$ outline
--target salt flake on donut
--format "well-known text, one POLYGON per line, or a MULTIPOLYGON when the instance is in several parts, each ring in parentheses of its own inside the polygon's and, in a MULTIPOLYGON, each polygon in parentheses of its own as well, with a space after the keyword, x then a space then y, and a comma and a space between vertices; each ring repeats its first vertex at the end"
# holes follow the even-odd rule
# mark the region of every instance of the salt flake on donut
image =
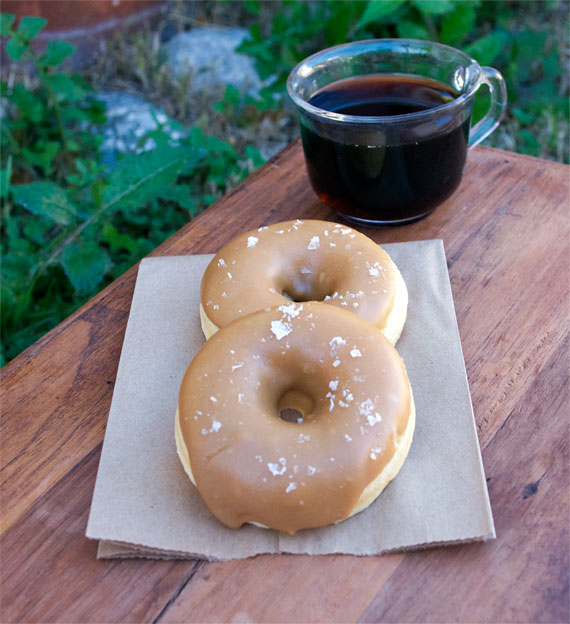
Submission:
POLYGON ((406 319, 408 295, 401 273, 386 252, 369 238, 347 226, 314 220, 296 220, 263 227, 240 235, 220 250, 207 267, 201 285, 201 314, 202 327, 207 338, 235 319, 261 309, 294 302, 323 301, 330 305, 347 309, 377 326, 393 345, 398 340, 406 319))

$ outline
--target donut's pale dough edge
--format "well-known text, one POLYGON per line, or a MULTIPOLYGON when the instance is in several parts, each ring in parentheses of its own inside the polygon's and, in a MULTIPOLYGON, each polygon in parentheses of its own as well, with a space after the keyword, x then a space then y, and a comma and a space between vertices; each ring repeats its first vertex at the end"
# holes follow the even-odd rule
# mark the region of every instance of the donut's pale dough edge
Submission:
MULTIPOLYGON (((416 411, 412 391, 410 385, 410 394, 411 400, 409 417, 405 432, 396 443, 396 451, 391 459, 382 471, 363 491, 356 506, 348 516, 336 522, 337 524, 364 510, 380 495, 383 490, 398 473, 402 466, 408 454, 412 441, 415 428, 416 411)), ((182 436, 179 411, 177 406, 175 420, 175 436, 177 453, 187 475, 195 486, 195 479, 192 471, 187 449, 182 436)), ((262 528, 269 528, 264 525, 253 522, 249 523, 262 528)))
POLYGON ((386 320, 385 328, 381 331, 391 344, 395 345, 400 337, 407 318, 408 296, 408 290, 400 271, 393 261, 391 261, 395 276, 395 293, 392 308, 386 320))
MULTIPOLYGON (((395 345, 401 334, 407 317, 408 293, 405 282, 397 266, 391 260, 396 279, 395 282, 395 294, 392 307, 386 321, 386 325, 382 332, 391 344, 395 345)), ((207 340, 220 329, 209 319, 204 308, 200 302, 200 313, 201 327, 207 340)))
POLYGON ((202 303, 200 303, 200 318, 202 330, 207 340, 220 329, 208 318, 202 303))
POLYGON ((400 470, 408 454, 412 442, 415 429, 416 411, 412 391, 410 386, 410 395, 411 401, 409 418, 404 434, 397 440, 395 453, 382 472, 370 483, 366 487, 363 491, 356 506, 348 517, 349 518, 365 509, 380 495, 383 490, 396 476, 400 470))

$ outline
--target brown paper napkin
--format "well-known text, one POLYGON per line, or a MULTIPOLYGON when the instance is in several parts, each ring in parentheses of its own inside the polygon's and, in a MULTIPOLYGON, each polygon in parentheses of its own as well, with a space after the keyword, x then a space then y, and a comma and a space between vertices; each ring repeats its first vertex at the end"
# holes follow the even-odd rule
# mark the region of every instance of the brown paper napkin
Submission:
POLYGON ((199 285, 204 270, 212 255, 151 258, 141 261, 123 346, 87 530, 87 537, 100 540, 98 557, 134 557, 176 558, 197 557, 222 560, 279 552, 315 554, 340 553, 367 555, 409 548, 486 539, 495 536, 442 241, 430 240, 383 245, 403 273, 410 297, 407 322, 397 347, 406 364, 416 401, 417 425, 410 453, 399 475, 367 510, 338 525, 305 531, 292 536, 247 525, 236 531, 225 528, 210 513, 185 474, 176 454, 174 438, 174 418, 179 386, 186 367, 204 340, 199 323, 199 285))

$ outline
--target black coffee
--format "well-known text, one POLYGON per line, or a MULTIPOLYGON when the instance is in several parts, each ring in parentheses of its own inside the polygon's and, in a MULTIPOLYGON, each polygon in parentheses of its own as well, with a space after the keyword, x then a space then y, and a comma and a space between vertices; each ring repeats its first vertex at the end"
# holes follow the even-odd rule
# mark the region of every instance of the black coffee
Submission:
MULTIPOLYGON (((428 214, 454 191, 460 182, 466 158, 470 119, 454 123, 451 112, 447 119, 425 123, 427 139, 416 137, 407 141, 377 146, 341 143, 323 137, 301 123, 301 132, 310 180, 319 197, 343 216, 386 224, 412 221, 428 214), (440 132, 436 123, 444 123, 451 130, 440 132)), ((429 79, 404 76, 381 74, 351 78, 330 84, 313 95, 309 101, 312 105, 332 112, 360 116, 393 116, 428 110, 453 100, 458 95, 446 85, 429 79)))

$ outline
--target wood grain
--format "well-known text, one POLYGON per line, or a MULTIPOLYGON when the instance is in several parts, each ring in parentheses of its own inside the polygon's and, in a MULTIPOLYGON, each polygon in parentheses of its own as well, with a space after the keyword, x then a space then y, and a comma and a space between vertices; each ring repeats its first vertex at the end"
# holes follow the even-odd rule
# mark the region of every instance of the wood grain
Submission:
MULTIPOLYGON (((488 148, 472 149, 460 189, 429 218, 409 226, 381 230, 361 229, 380 243, 443 237, 498 536, 490 543, 371 558, 278 556, 223 563, 132 561, 96 561, 94 544, 83 537, 136 271, 134 267, 1 371, 2 397, 0 502, 2 509, 0 622, 67 621, 290 621, 568 621, 568 528, 569 524, 568 473, 568 167, 488 148)), ((295 217, 336 219, 309 188, 299 144, 294 143, 241 185, 155 250, 154 255, 214 252, 240 231, 295 217)))
POLYGON ((359 619, 366 622, 430 621, 435 614, 456 621, 495 622, 563 622, 568 620, 568 488, 561 484, 568 484, 568 423, 566 418, 551 419, 552 414, 563 414, 568 405, 568 393, 564 390, 567 347, 563 342, 517 403, 501 429, 484 449, 483 456, 487 471, 498 539, 492 543, 410 554, 359 619), (422 600, 415 599, 418 586, 422 588, 422 600))
POLYGON ((96 559, 97 544, 84 536, 101 444, 100 444, 47 493, 39 497, 22 518, 0 537, 3 565, 0 621, 4 624, 8 622, 109 622, 140 621, 157 617, 165 607, 169 599, 194 572, 198 562, 134 560, 103 562, 96 559), (12 563, 8 571, 7 563, 12 563))
POLYGON ((180 597, 165 614, 160 622, 195 622, 199 623, 236 622, 353 622, 358 614, 362 613, 400 565, 406 555, 394 554, 381 557, 360 557, 348 555, 304 556, 282 555, 274 556, 266 555, 247 560, 208 564, 201 567, 192 581, 183 591, 180 597), (225 598, 221 602, 218 597, 223 594, 225 598), (244 582, 235 582, 241 578, 244 582))

